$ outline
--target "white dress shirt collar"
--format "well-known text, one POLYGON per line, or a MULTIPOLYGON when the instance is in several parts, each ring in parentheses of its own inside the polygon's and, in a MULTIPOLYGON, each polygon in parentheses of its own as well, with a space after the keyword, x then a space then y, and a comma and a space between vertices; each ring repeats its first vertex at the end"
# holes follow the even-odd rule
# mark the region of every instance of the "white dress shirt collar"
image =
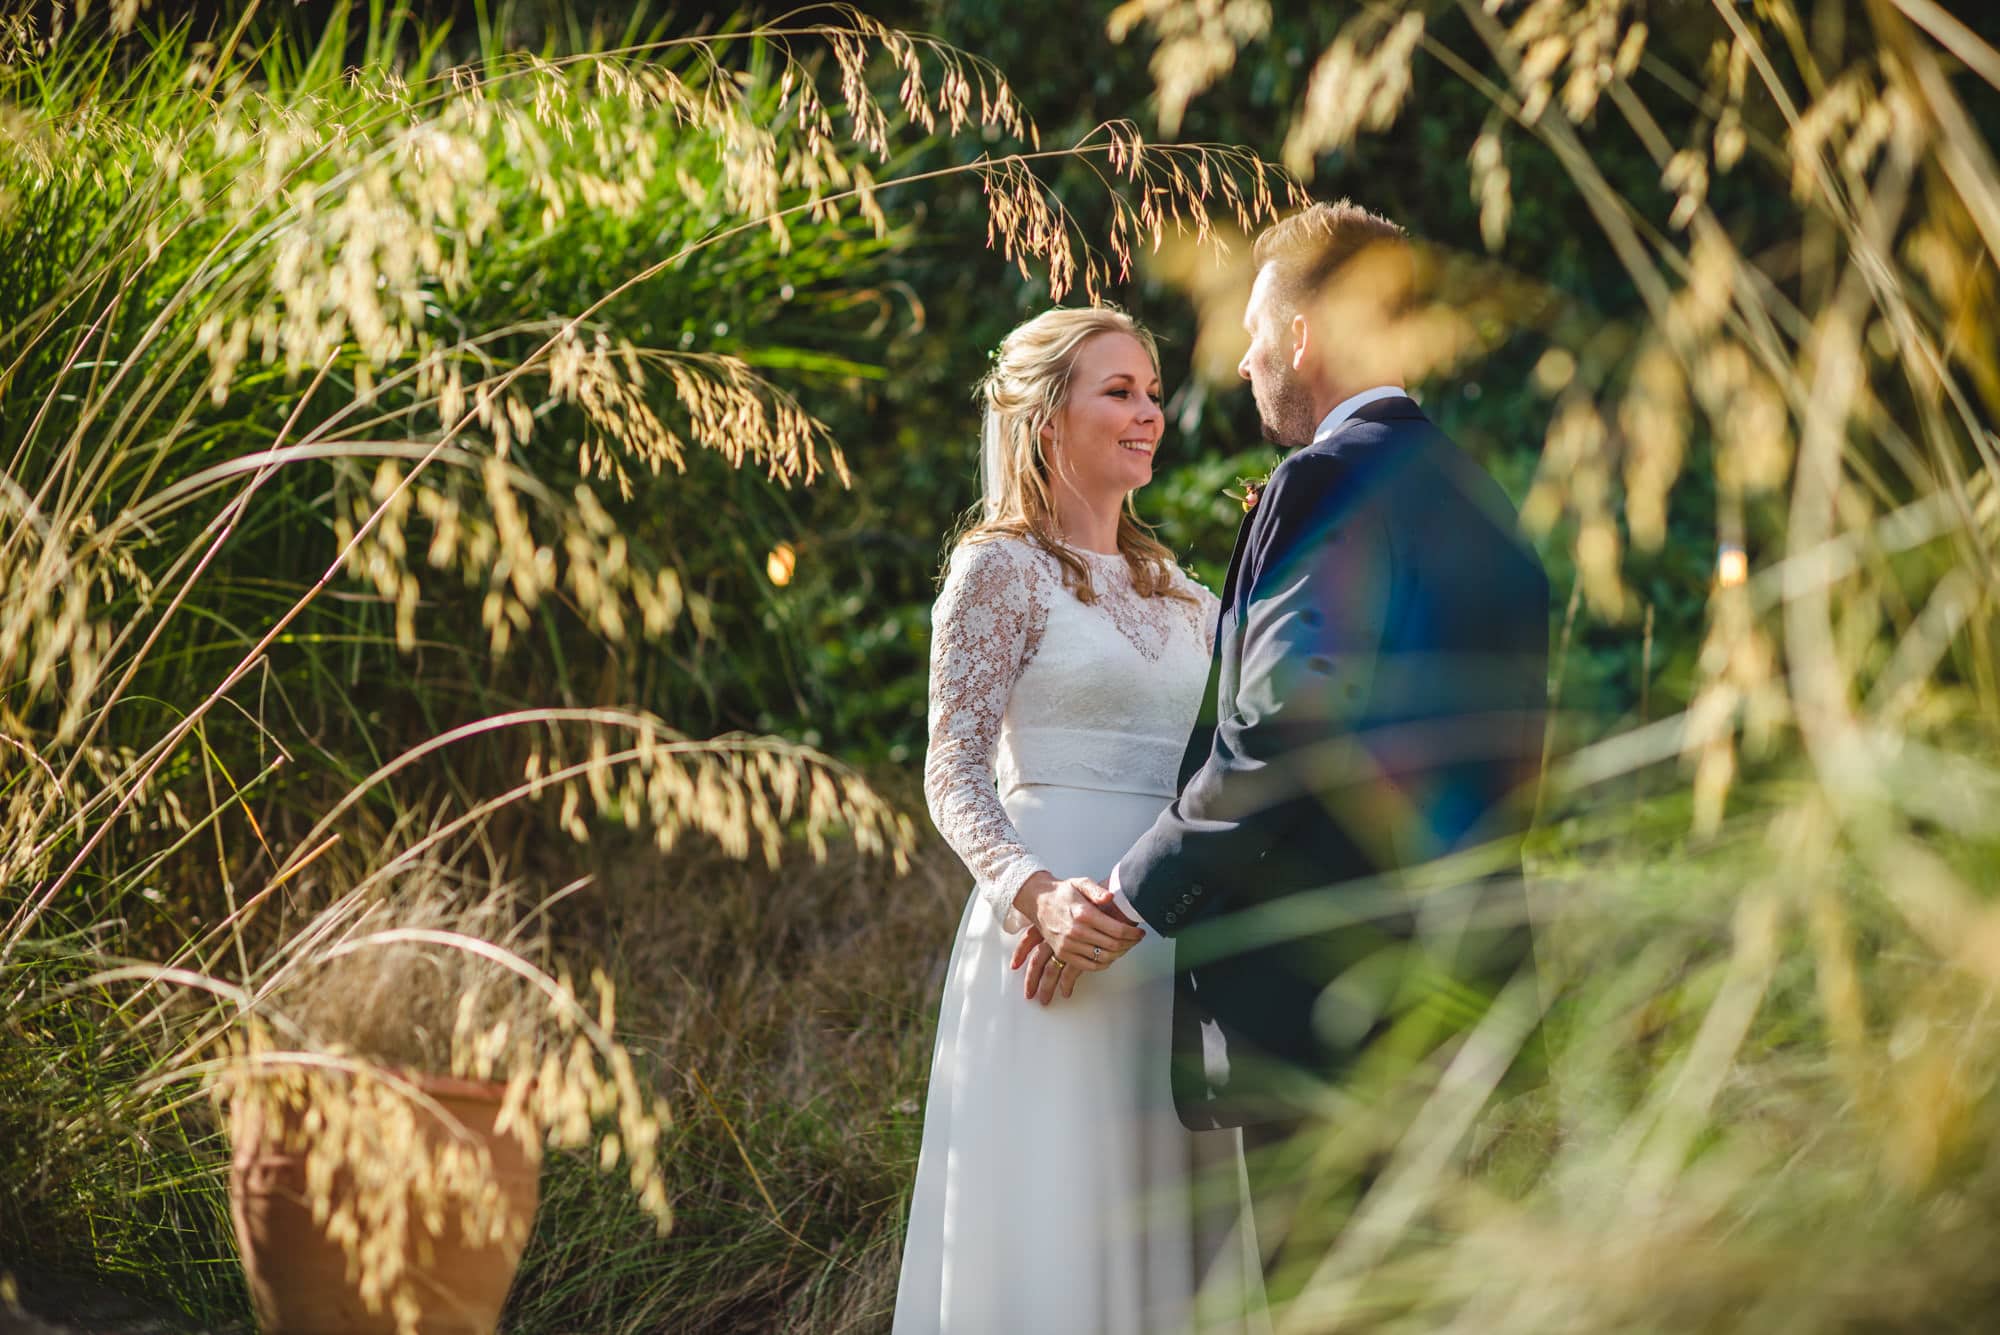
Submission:
POLYGON ((1313 444, 1323 443, 1344 426, 1361 407, 1377 401, 1395 397, 1407 397, 1407 390, 1399 386, 1381 385, 1353 394, 1335 406, 1319 424, 1314 434, 1313 444))

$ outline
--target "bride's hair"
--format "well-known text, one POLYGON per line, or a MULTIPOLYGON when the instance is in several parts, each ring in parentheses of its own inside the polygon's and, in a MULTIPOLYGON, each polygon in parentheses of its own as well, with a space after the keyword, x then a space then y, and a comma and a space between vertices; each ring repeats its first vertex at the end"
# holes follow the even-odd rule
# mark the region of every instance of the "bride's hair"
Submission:
MULTIPOLYGON (((960 545, 1011 537, 1033 542, 1059 561, 1065 583, 1085 604, 1096 601, 1087 563, 1061 539, 1056 527, 1047 459, 1040 433, 1066 403, 1079 350, 1092 336, 1122 332, 1139 341, 1158 372, 1159 356, 1154 336, 1125 312, 1106 306, 1052 309, 1016 327, 997 347, 992 368, 975 391, 983 407, 982 447, 985 495, 981 517, 960 535, 960 545)), ((1138 518, 1129 494, 1117 526, 1116 546, 1130 568, 1134 590, 1141 596, 1195 600, 1176 585, 1173 555, 1138 518)))

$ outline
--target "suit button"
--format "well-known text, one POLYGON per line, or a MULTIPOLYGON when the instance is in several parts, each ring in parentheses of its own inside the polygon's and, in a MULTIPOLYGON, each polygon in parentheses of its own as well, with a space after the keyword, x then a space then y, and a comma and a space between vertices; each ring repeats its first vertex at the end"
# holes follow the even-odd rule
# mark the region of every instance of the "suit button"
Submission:
POLYGON ((1177 913, 1170 911, 1165 916, 1166 921, 1170 924, 1177 923, 1178 919, 1177 913))

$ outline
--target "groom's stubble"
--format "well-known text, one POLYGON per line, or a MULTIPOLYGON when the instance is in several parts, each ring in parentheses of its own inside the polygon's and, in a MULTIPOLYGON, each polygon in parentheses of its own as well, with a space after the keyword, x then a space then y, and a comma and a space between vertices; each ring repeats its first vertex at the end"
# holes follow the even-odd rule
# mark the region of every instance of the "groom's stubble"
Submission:
POLYGON ((1263 395, 1256 395, 1260 432, 1266 441, 1282 449, 1295 449, 1310 443, 1315 425, 1312 396, 1302 381, 1287 369, 1274 371, 1265 381, 1263 395))
POLYGON ((1307 380, 1286 356, 1289 340, 1284 330, 1290 321, 1278 319, 1284 307, 1274 308, 1282 299, 1272 288, 1272 272, 1267 266, 1254 282, 1246 313, 1246 327, 1254 330, 1253 343, 1239 369, 1249 381, 1264 440, 1287 451, 1309 444, 1317 425, 1314 396, 1307 380))

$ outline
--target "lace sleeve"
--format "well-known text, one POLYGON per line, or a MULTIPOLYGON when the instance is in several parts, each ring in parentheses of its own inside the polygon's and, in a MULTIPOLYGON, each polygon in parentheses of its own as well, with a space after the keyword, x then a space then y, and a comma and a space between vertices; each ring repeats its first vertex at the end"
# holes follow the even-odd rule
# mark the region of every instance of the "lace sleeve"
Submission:
POLYGON ((1048 612, 1015 554, 1004 541, 961 546, 953 555, 945 582, 933 611, 928 714, 929 742, 923 778, 927 804, 935 825, 975 877, 978 890, 1010 932, 1026 925, 1011 904, 1024 881, 1044 867, 1024 845, 999 800, 991 756, 1015 681, 1038 645, 1048 612))

